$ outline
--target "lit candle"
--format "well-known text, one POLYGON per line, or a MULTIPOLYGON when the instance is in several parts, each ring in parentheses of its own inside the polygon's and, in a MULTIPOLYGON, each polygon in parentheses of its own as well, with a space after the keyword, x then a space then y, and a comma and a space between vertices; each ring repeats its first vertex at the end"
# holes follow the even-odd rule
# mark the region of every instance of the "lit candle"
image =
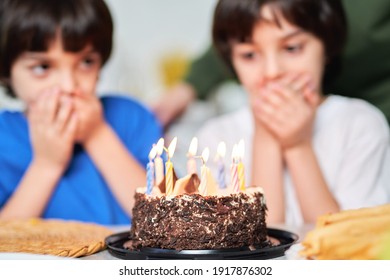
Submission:
POLYGON ((147 181, 146 194, 151 194, 154 184, 155 179, 154 176, 155 174, 154 165, 153 161, 156 155, 156 147, 154 144, 149 154, 149 161, 146 168, 147 176, 147 181))
POLYGON ((164 147, 164 139, 162 138, 160 138, 156 145, 156 156, 154 160, 155 170, 155 179, 156 185, 159 185, 162 181, 164 178, 164 168, 163 161, 161 157, 164 147))
POLYGON ((245 191, 245 171, 243 162, 242 162, 244 154, 245 154, 245 145, 243 139, 241 139, 238 145, 238 150, 237 148, 238 156, 238 160, 237 169, 238 173, 239 187, 240 191, 245 191))
POLYGON ((166 174, 165 176, 166 192, 167 197, 173 193, 173 165, 171 161, 171 159, 174 153, 176 147, 177 139, 176 137, 175 137, 170 144, 168 148, 168 160, 166 163, 166 174))
POLYGON ((188 159, 187 164, 187 170, 188 174, 192 174, 197 173, 197 167, 195 157, 197 152, 198 140, 196 137, 194 137, 191 142, 189 148, 188 154, 187 155, 188 159))
POLYGON ((218 182, 219 188, 223 188, 222 189, 226 188, 225 174, 225 170, 224 159, 226 152, 226 146, 225 142, 220 142, 217 148, 217 152, 218 170, 218 182))
POLYGON ((201 156, 203 164, 202 163, 201 172, 201 177, 200 184, 198 188, 199 193, 202 195, 206 195, 208 194, 207 187, 208 179, 207 181, 208 173, 209 171, 207 165, 206 167, 206 163, 209 157, 209 148, 205 148, 202 153, 202 156, 201 156))
POLYGON ((238 148, 236 144, 235 144, 233 148, 232 155, 231 175, 231 183, 233 192, 239 192, 239 182, 238 178, 237 161, 237 150, 238 148))

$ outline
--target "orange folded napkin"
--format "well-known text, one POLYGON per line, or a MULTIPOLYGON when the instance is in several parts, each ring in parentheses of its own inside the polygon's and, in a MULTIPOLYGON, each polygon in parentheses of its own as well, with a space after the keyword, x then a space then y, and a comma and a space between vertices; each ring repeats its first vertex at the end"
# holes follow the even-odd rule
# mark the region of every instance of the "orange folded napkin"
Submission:
POLYGON ((46 220, 34 218, 26 220, 16 220, 4 221, 0 220, 0 252, 21 252, 39 254, 46 254, 65 257, 79 257, 89 255, 97 252, 105 248, 104 238, 113 233, 105 227, 96 224, 71 221, 53 220, 46 220))

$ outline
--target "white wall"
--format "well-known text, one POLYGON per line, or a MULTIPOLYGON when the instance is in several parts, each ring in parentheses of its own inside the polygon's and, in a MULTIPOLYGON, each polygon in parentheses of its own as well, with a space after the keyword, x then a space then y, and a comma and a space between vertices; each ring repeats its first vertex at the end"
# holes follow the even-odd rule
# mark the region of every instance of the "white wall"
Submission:
POLYGON ((159 75, 158 66, 163 56, 178 51, 190 57, 198 56, 207 46, 210 42, 210 30, 213 12, 216 1, 212 0, 106 0, 110 7, 114 17, 115 27, 115 48, 111 62, 104 71, 100 86, 101 90, 111 89, 129 92, 143 100, 151 99, 163 91, 159 75))

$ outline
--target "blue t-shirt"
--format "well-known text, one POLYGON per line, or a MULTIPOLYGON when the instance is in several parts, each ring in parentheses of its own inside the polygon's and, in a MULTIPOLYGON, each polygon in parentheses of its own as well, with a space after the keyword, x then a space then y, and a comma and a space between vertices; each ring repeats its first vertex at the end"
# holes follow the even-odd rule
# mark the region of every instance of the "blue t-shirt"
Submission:
MULTIPOLYGON (((42 216, 44 218, 56 218, 94 222, 102 224, 129 224, 131 219, 118 203, 104 179, 90 158, 81 145, 75 145, 72 159, 54 191, 50 200, 42 216)), ((148 160, 148 155, 153 143, 156 143, 162 134, 161 128, 154 116, 143 106, 131 98, 110 96, 101 98, 103 106, 105 119, 113 129, 130 152, 145 167, 148 160)), ((29 136, 27 120, 22 112, 1 111, 0 116, 0 209, 5 204, 17 187, 32 158, 32 151, 29 136)), ((40 194, 36 193, 31 199, 40 194)))

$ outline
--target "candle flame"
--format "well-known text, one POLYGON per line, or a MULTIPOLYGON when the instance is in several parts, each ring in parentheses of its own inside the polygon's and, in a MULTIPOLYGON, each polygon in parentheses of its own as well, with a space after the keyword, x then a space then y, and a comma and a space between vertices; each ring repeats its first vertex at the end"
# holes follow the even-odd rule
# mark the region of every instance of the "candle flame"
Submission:
POLYGON ((161 137, 157 143, 156 148, 156 152, 158 156, 161 156, 162 152, 163 154, 164 146, 164 139, 162 138, 161 137))
POLYGON ((193 137, 189 147, 188 154, 190 156, 195 156, 197 152, 198 143, 198 139, 195 137, 193 137))
POLYGON ((226 146, 225 142, 220 142, 218 145, 217 149, 217 153, 220 158, 223 159, 225 157, 226 151, 226 146))
POLYGON ((204 164, 208 161, 209 157, 209 148, 206 147, 203 151, 202 154, 202 159, 204 164))
POLYGON ((177 142, 177 137, 174 137, 174 138, 171 142, 168 148, 168 157, 171 158, 172 158, 175 151, 176 146, 177 142))
POLYGON ((237 154, 238 152, 237 156, 240 158, 238 159, 243 159, 245 152, 245 144, 243 139, 242 138, 239 142, 238 147, 237 154))
POLYGON ((157 146, 155 145, 153 145, 152 149, 150 151, 149 155, 149 159, 151 160, 155 158, 157 153, 157 146))

